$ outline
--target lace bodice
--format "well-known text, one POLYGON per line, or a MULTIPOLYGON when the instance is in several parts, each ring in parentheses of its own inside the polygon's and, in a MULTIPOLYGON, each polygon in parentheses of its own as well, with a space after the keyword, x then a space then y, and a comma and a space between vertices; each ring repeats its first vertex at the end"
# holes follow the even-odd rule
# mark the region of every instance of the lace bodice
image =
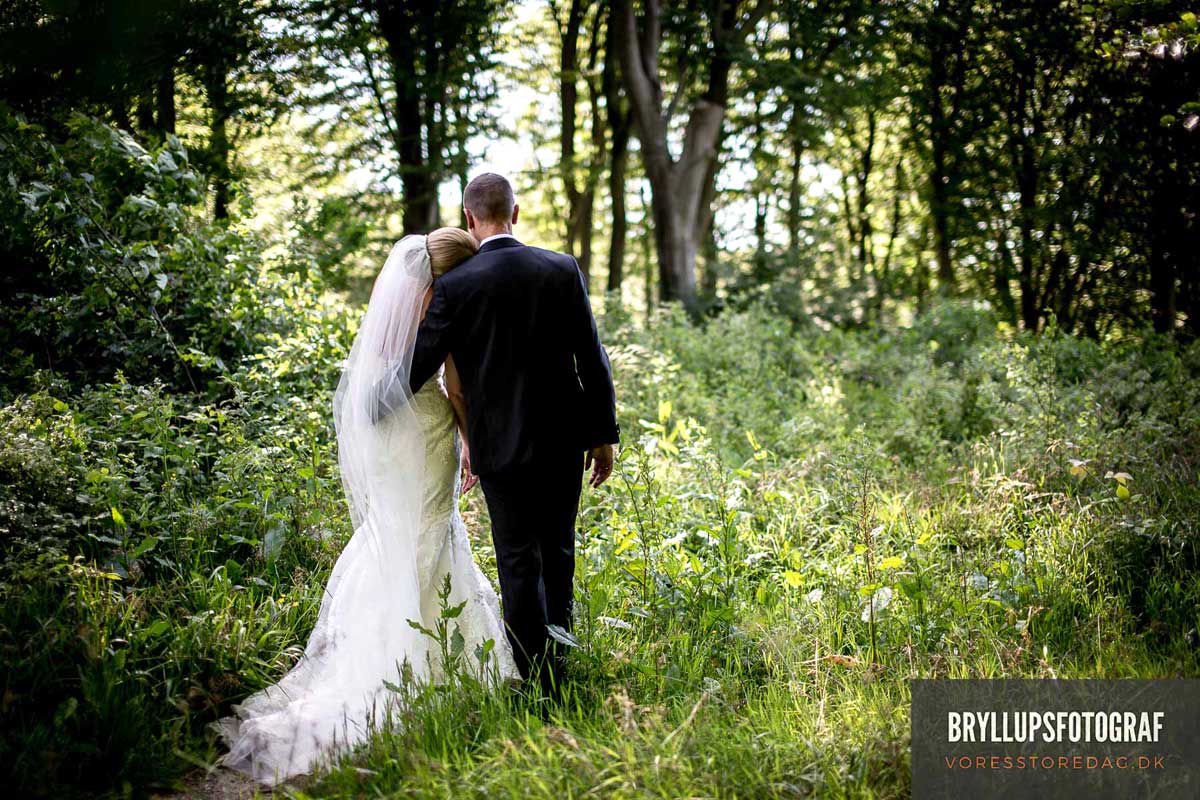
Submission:
POLYGON ((413 400, 413 409, 425 434, 425 492, 424 515, 428 521, 431 516, 447 517, 455 502, 458 486, 459 460, 461 450, 452 406, 444 391, 440 374, 437 379, 431 379, 418 391, 413 400))

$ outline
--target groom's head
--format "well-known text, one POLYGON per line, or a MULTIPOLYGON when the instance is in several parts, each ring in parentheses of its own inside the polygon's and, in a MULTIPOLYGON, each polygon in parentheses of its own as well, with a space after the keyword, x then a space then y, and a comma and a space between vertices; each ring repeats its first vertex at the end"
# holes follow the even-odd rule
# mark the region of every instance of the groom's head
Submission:
POLYGON ((483 173, 472 180, 464 190, 463 204, 468 228, 478 241, 498 233, 510 233, 518 218, 519 208, 516 204, 512 187, 508 180, 502 176, 494 173, 483 173))

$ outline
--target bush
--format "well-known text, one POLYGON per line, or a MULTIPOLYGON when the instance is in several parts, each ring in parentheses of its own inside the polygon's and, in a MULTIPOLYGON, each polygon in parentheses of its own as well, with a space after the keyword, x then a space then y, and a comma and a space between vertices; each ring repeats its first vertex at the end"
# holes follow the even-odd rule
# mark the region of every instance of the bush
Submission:
POLYGON ((279 279, 266 274, 261 257, 264 243, 234 228, 206 223, 201 219, 204 179, 192 169, 187 153, 174 137, 149 153, 127 134, 79 114, 51 127, 32 124, 0 105, 0 255, 10 267, 0 278, 0 350, 14 367, 2 377, 5 389, 22 392, 35 369, 50 369, 77 382, 106 381, 120 370, 133 382, 162 381, 176 389, 207 390, 212 379, 244 355, 259 350, 259 337, 280 327, 280 321, 262 301, 279 279))

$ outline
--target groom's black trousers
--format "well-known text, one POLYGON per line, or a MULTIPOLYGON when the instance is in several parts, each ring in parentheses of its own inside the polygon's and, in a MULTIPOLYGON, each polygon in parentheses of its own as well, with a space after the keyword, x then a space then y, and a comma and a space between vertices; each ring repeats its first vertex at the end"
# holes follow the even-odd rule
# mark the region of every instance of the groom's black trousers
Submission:
MULTIPOLYGON (((543 661, 548 651, 555 652, 559 648, 548 648, 547 624, 571 629, 575 556, 575 526, 582 481, 583 454, 576 451, 542 458, 529 465, 479 478, 490 513, 506 627, 519 671, 527 680, 543 661)), ((548 686, 549 672, 541 669, 539 678, 548 686)))

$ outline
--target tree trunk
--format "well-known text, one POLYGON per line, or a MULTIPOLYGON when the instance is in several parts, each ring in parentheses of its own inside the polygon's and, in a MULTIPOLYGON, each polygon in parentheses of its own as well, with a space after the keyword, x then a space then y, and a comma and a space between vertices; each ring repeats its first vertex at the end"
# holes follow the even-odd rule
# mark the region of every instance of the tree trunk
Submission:
POLYGON ((711 306, 715 300, 718 284, 719 250, 716 237, 715 218, 716 181, 724 137, 722 132, 716 145, 717 154, 710 162, 704 184, 698 212, 701 216, 699 225, 702 251, 702 276, 700 288, 701 296, 705 303, 711 306))
POLYGON ((943 294, 955 294, 956 286, 951 250, 950 217, 950 203, 948 197, 947 143, 939 90, 935 88, 933 92, 935 99, 931 115, 931 129, 933 133, 931 138, 930 207, 935 259, 937 266, 939 289, 943 294))
POLYGON ((228 76, 223 64, 213 64, 208 71, 206 91, 210 112, 210 141, 209 148, 214 190, 214 219, 225 220, 229 218, 229 207, 231 199, 230 148, 227 129, 229 115, 228 76))
POLYGON ((899 236, 902 219, 902 201, 905 190, 905 180, 903 164, 903 158, 896 162, 891 219, 888 235, 888 241, 881 267, 877 273, 875 300, 876 319, 881 318, 884 301, 891 295, 891 268, 893 261, 895 246, 899 236))
POLYGON ((438 192, 445 155, 436 130, 441 99, 436 84, 441 80, 435 56, 417 40, 421 31, 417 25, 419 11, 402 3, 377 0, 374 4, 381 34, 386 44, 396 91, 391 111, 393 136, 399 164, 399 173, 403 186, 402 228, 404 234, 427 232, 436 226, 439 217, 438 192), (418 69, 422 72, 427 86, 418 80, 418 69))
POLYGON ((560 27, 561 60, 559 74, 559 92, 561 111, 560 154, 560 172, 567 204, 567 217, 565 227, 565 248, 568 253, 578 258, 586 280, 591 280, 576 246, 580 239, 583 202, 577 182, 575 141, 577 126, 576 114, 578 97, 577 82, 579 75, 578 52, 578 41, 584 15, 584 0, 571 0, 565 28, 560 27))
POLYGON ((601 82, 606 104, 607 125, 611 132, 610 165, 608 186, 612 212, 607 287, 619 304, 625 257, 627 221, 625 197, 630 121, 628 113, 623 107, 618 81, 615 47, 612 37, 617 24, 610 11, 601 82))
POLYGON ((110 111, 114 125, 124 131, 131 132, 132 128, 131 122, 129 116, 128 102, 127 98, 123 96, 119 96, 113 100, 110 111))
POLYGON ((148 89, 138 96, 136 103, 136 116, 138 132, 144 136, 156 133, 156 124, 154 114, 154 99, 152 90, 148 89))
POLYGON ((793 258, 797 257, 800 251, 801 214, 800 209, 801 185, 800 180, 803 146, 799 133, 793 133, 791 140, 791 158, 788 200, 787 222, 789 250, 793 258))
POLYGON ((1160 193, 1153 202, 1152 217, 1157 235, 1152 237, 1149 258, 1149 282, 1151 306, 1151 321, 1156 332, 1166 333, 1174 330, 1177 314, 1177 295, 1176 278, 1172 257, 1179 255, 1171 252, 1171 238, 1172 217, 1179 212, 1177 208, 1171 207, 1172 202, 1168 193, 1160 193))
POLYGON ((605 95, 600 58, 602 39, 600 34, 604 18, 604 3, 600 2, 594 15, 589 48, 588 69, 589 73, 588 86, 591 115, 591 157, 581 194, 578 218, 579 263, 590 292, 591 278, 593 257, 592 248, 594 232, 594 219, 597 187, 606 156, 607 136, 602 100, 605 95))
POLYGON ((927 218, 924 222, 921 229, 921 238, 916 249, 917 256, 914 273, 914 293, 916 297, 918 314, 924 314, 928 308, 929 285, 930 281, 929 270, 926 257, 930 235, 931 220, 927 218))
POLYGON ((176 112, 174 67, 167 66, 158 81, 156 89, 156 124, 158 131, 164 136, 176 134, 176 112))
MULTIPOLYGON (((465 162, 462 170, 459 175, 460 197, 465 197, 465 191, 469 183, 465 162)), ((466 217, 465 207, 460 201, 458 210, 459 214, 459 227, 465 229, 469 226, 466 217)))
POLYGON ((952 19, 958 32, 963 31, 962 9, 951 2, 940 0, 934 6, 930 20, 926 22, 928 41, 926 96, 930 147, 929 202, 935 261, 937 265, 938 287, 940 294, 954 295, 958 289, 953 262, 951 226, 952 201, 951 196, 952 184, 958 184, 951 168, 953 137, 959 113, 957 98, 962 95, 962 69, 950 67, 961 67, 961 40, 941 29, 941 25, 932 24, 934 20, 952 19), (954 101, 948 109, 943 94, 951 91, 954 101))
MULTIPOLYGON (((1015 269, 1014 259, 1007 238, 1003 223, 995 225, 994 233, 998 252, 1000 257, 997 265, 993 271, 993 289, 999 299, 1000 306, 1004 313, 1007 321, 1014 326, 1018 324, 1016 302, 1012 294, 1011 282, 1015 269)), ((999 209, 999 198, 996 202, 999 209)))
POLYGON ((718 0, 718 10, 708 20, 712 28, 713 52, 708 68, 708 85, 704 95, 693 104, 684 133, 680 159, 672 159, 667 145, 670 122, 666 117, 658 73, 658 59, 661 42, 661 0, 644 0, 640 31, 631 0, 614 0, 614 18, 620 21, 619 32, 621 73, 638 131, 647 180, 650 184, 658 254, 661 301, 681 301, 693 315, 699 311, 696 275, 696 257, 707 220, 707 209, 700 208, 706 180, 717 156, 717 145, 723 128, 733 50, 745 29, 752 29, 766 11, 766 3, 760 2, 742 25, 738 25, 737 0, 718 0))
POLYGON ((753 258, 753 269, 756 282, 765 284, 769 279, 767 264, 767 219, 769 208, 769 193, 763 190, 764 178, 769 187, 771 179, 769 175, 765 175, 762 160, 762 144, 765 139, 762 116, 762 97, 756 97, 752 130, 753 142, 750 156, 755 166, 755 180, 752 186, 755 207, 753 228, 755 241, 755 250, 753 258))
POLYGON ((867 137, 865 145, 860 154, 859 168, 855 177, 857 201, 856 213, 857 217, 857 260, 859 268, 859 280, 864 282, 868 273, 874 270, 873 231, 870 210, 869 182, 873 168, 873 163, 877 126, 877 117, 873 108, 868 108, 866 112, 867 130, 867 137))
POLYGON ((1037 216, 1037 198, 1039 178, 1033 136, 1026 130, 1030 126, 1037 127, 1037 120, 1028 118, 1028 104, 1034 100, 1030 97, 1033 72, 1023 71, 1017 75, 1012 111, 1008 119, 1010 142, 1011 165, 1016 178, 1019 199, 1017 219, 1021 251, 1019 255, 1020 272, 1018 278, 1021 291, 1021 315, 1024 328, 1035 333, 1040 326, 1041 312, 1039 293, 1038 259, 1035 251, 1037 247, 1034 234, 1037 216))
POLYGON ((625 194, 628 132, 626 128, 623 136, 618 136, 614 130, 609 181, 609 190, 612 212, 608 268, 607 291, 619 293, 622 285, 625 256, 627 229, 625 194))

